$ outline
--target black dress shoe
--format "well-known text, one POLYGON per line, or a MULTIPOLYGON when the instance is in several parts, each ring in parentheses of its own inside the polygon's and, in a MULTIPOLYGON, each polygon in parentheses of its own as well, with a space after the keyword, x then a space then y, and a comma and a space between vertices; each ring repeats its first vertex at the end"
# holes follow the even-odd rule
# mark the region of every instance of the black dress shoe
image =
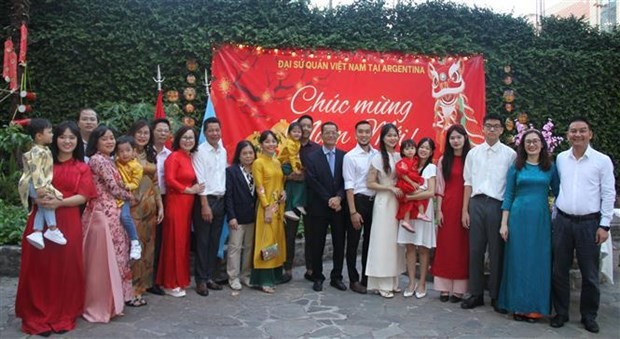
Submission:
POLYGON ((197 294, 198 294, 205 297, 209 295, 209 290, 208 292, 207 284, 204 282, 202 282, 197 284, 196 289, 197 294))
POLYGON ((212 280, 208 280, 206 284, 207 288, 213 290, 221 290, 224 288, 219 284, 218 284, 212 280))
POLYGON ((165 293, 161 287, 156 285, 147 289, 147 293, 148 292, 152 294, 159 295, 165 295, 165 293))
POLYGON ((599 326, 597 323, 594 319, 582 319, 581 321, 584 326, 584 328, 588 331, 592 333, 598 333, 600 329, 599 330, 599 326))
POLYGON ((46 337, 50 337, 52 333, 52 331, 44 331, 46 332, 41 332, 36 334, 37 336, 46 337))
POLYGON ((304 278, 309 281, 314 282, 314 279, 310 273, 306 271, 304 275, 304 278))
POLYGON ((564 323, 568 321, 568 318, 564 316, 560 315, 556 315, 551 319, 550 324, 550 326, 555 328, 559 328, 564 326, 564 323))
POLYGON ((497 301, 494 299, 492 299, 491 304, 495 312, 499 313, 500 314, 506 314, 509 312, 505 309, 501 308, 497 306, 497 301))
POLYGON ((322 291, 323 287, 323 282, 321 281, 314 281, 312 289, 317 292, 318 292, 322 291))
POLYGON ((470 296, 470 297, 464 300, 461 304, 461 308, 466 309, 472 309, 479 306, 483 306, 484 304, 483 296, 470 296))
POLYGON ((446 302, 450 300, 450 296, 447 294, 441 294, 439 298, 440 301, 442 302, 446 302))
POLYGON ((462 297, 458 297, 458 296, 453 295, 451 296, 450 297, 450 302, 453 303, 458 303, 462 301, 463 300, 462 297))
POLYGON ((362 283, 356 281, 350 284, 350 289, 355 292, 358 293, 363 294, 367 294, 367 288, 361 284, 362 283))
POLYGON ((525 315, 521 314, 514 313, 513 315, 513 319, 516 321, 522 322, 527 320, 527 317, 525 315))
POLYGON ((290 282, 292 279, 292 275, 286 273, 282 275, 281 280, 277 283, 280 284, 284 284, 290 282))
POLYGON ((331 279, 330 281, 330 285, 335 288, 342 291, 346 291, 347 289, 346 285, 345 285, 341 279, 331 279))

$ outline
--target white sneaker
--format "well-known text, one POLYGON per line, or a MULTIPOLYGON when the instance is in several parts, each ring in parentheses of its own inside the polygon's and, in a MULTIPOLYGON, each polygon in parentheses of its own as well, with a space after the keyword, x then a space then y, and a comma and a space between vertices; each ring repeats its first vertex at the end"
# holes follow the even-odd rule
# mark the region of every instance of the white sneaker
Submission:
POLYGON ((173 289, 167 289, 165 288, 163 289, 166 294, 171 296, 174 297, 185 297, 186 295, 186 294, 185 290, 184 290, 179 287, 177 287, 173 289))
POLYGON ((42 233, 38 231, 35 231, 26 237, 28 242, 33 246, 38 249, 44 249, 45 246, 42 233))
POLYGON ((43 236, 47 239, 51 241, 60 245, 66 245, 67 241, 62 232, 57 228, 55 230, 47 229, 43 236))
POLYGON ((298 207, 296 207, 299 212, 303 215, 306 215, 307 213, 304 207, 300 206, 298 207))
POLYGON ((142 252, 141 246, 138 240, 132 240, 131 242, 130 259, 133 260, 139 260, 141 257, 141 250, 142 252))
POLYGON ((295 221, 299 221, 300 219, 298 215, 293 211, 285 211, 284 216, 289 219, 295 221))
POLYGON ((239 280, 240 279, 236 279, 234 280, 233 280, 229 283, 232 290, 238 291, 242 289, 242 286, 239 280))

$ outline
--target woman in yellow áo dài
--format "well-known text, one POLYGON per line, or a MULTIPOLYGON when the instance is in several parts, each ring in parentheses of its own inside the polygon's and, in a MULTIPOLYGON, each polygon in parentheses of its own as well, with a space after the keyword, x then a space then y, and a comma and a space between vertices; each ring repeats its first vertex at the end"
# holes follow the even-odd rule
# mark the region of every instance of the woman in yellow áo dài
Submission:
POLYGON ((259 140, 261 148, 261 153, 252 165, 252 172, 256 187, 256 191, 259 203, 257 211, 255 234, 255 243, 253 261, 254 265, 251 275, 250 283, 267 293, 275 293, 274 286, 282 279, 282 267, 286 257, 284 221, 284 203, 286 198, 284 188, 284 176, 279 162, 275 156, 275 152, 278 144, 276 136, 272 131, 268 130, 261 133, 259 140))

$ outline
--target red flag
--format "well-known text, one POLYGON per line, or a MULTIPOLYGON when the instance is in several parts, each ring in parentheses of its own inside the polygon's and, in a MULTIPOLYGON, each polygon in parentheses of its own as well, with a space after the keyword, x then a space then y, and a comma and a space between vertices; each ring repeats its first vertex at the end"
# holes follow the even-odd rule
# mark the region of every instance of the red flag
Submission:
POLYGON ((154 119, 166 118, 166 116, 163 105, 163 92, 159 89, 155 108, 154 119))
POLYGON ((25 64, 26 62, 27 42, 27 38, 28 32, 25 23, 22 23, 20 30, 20 42, 19 59, 19 63, 21 64, 25 64))
POLYGON ((3 63, 3 71, 2 75, 3 79, 7 82, 10 82, 10 55, 14 48, 12 40, 8 37, 4 44, 3 63))

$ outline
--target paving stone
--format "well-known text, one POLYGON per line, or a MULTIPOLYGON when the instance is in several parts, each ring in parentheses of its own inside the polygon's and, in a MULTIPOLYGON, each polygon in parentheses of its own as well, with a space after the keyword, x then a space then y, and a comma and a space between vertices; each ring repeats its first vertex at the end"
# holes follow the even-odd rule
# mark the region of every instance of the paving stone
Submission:
MULTIPOLYGON (((176 298, 146 294, 148 305, 138 308, 125 308, 124 316, 115 318, 108 324, 95 324, 79 319, 75 330, 63 336, 74 338, 296 338, 332 337, 345 338, 401 338, 424 337, 465 338, 498 337, 567 338, 593 338, 579 322, 579 291, 573 291, 571 298, 571 320, 561 329, 550 328, 548 319, 536 324, 514 321, 511 316, 501 315, 493 311, 486 296, 487 305, 471 310, 462 310, 459 304, 442 303, 437 299, 438 293, 432 290, 432 284, 428 284, 429 294, 424 299, 404 298, 400 294, 389 300, 373 294, 361 295, 348 291, 342 292, 325 285, 325 290, 319 293, 313 291, 310 283, 303 279, 304 267, 296 267, 293 273, 294 278, 291 283, 277 286, 275 295, 269 295, 257 290, 245 288, 235 297, 227 287, 222 291, 215 291, 205 298, 196 294, 194 290, 188 289, 186 298, 176 298)), ((600 338, 620 338, 620 285, 603 284, 601 288, 601 305, 598 319, 601 329, 600 338)), ((15 317, 14 302, 18 278, 0 277, 0 338, 22 338, 26 336, 20 331, 21 321, 15 317)), ((620 268, 615 267, 616 280, 620 282, 620 268)), ((402 276, 400 286, 406 286, 407 278, 402 276)), ((325 261, 326 270, 331 269, 331 262, 325 261)))

